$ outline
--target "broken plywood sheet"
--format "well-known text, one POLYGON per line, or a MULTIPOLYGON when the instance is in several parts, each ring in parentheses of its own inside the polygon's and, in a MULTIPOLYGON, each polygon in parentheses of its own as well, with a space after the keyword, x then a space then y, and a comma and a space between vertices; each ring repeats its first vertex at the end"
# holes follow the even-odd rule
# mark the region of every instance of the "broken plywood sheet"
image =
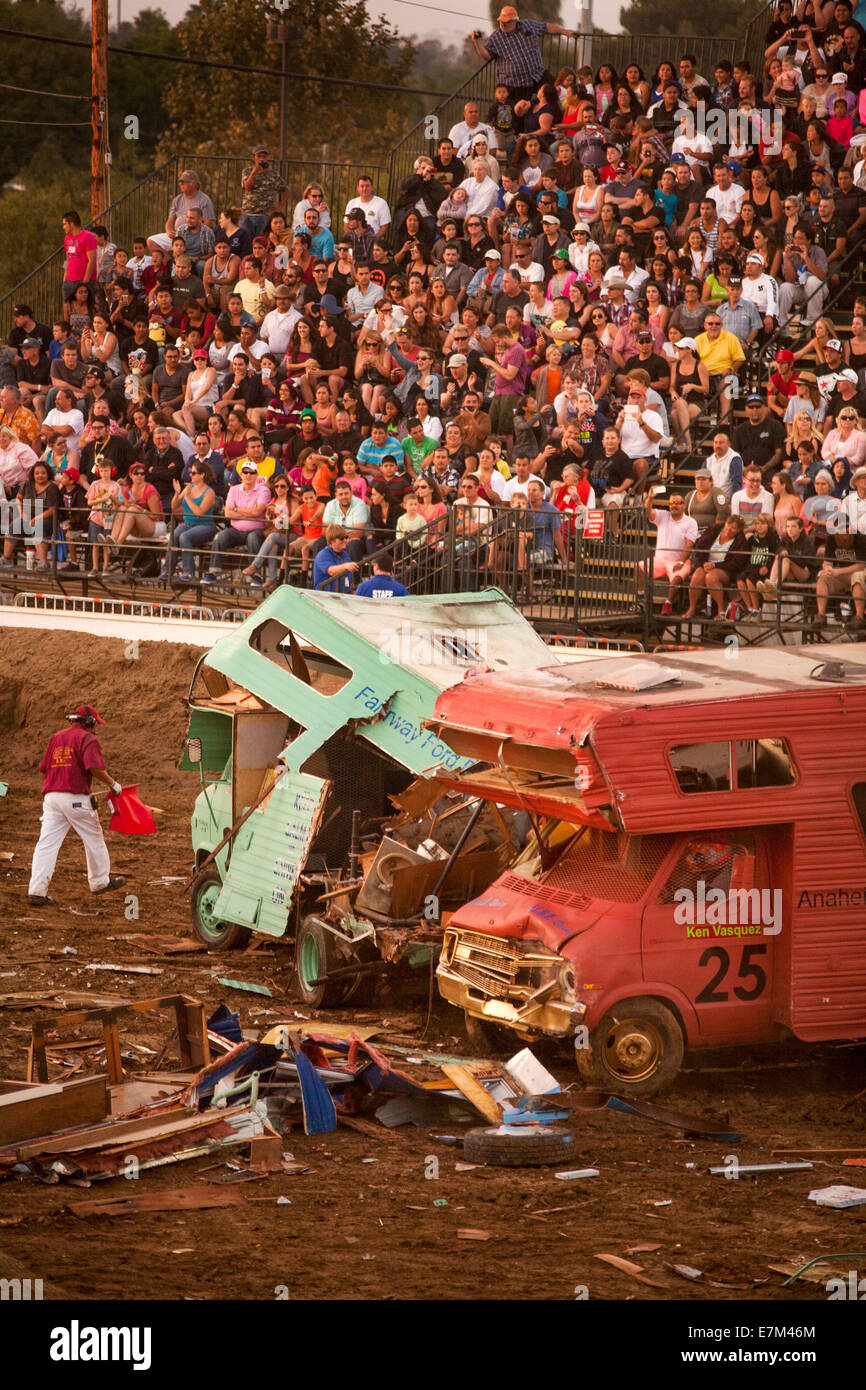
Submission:
POLYGON ((109 1112, 105 1076, 95 1076, 54 1083, 0 1082, 0 1145, 5 1146, 43 1134, 52 1134, 75 1125, 88 1125, 103 1120, 109 1112))
POLYGON ((69 1204, 68 1210, 77 1217, 134 1215, 140 1213, 167 1212, 241 1205, 245 1201, 242 1194, 232 1190, 207 1191, 201 1188, 186 1188, 156 1193, 145 1193, 105 1199, 93 1199, 69 1204))

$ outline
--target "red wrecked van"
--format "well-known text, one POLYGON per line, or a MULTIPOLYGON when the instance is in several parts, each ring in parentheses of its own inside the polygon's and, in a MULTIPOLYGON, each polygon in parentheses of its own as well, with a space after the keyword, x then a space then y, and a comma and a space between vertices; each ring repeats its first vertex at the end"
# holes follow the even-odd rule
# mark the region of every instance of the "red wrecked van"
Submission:
POLYGON ((483 894, 462 906, 447 923, 437 975, 442 996, 464 1010, 470 1031, 494 1024, 528 1040, 541 1036, 573 1038, 578 1069, 587 1083, 623 1093, 649 1097, 672 1081, 688 1048, 779 1040, 791 1034, 804 1041, 866 1037, 866 715, 866 659, 857 645, 774 649, 721 650, 634 658, 615 656, 546 668, 473 674, 439 696, 430 726, 473 766, 444 778, 448 785, 524 811, 531 831, 518 859, 483 894))

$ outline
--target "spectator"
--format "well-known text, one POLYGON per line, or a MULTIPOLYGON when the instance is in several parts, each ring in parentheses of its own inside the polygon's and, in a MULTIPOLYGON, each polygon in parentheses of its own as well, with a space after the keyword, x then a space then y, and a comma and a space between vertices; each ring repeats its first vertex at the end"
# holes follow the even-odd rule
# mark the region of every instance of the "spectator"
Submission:
POLYGON ((521 20, 513 6, 504 6, 498 16, 498 28, 483 41, 480 29, 473 31, 471 37, 477 55, 483 63, 494 59, 496 63, 496 81, 507 88, 512 103, 532 99, 542 82, 554 80, 545 68, 537 36, 543 33, 574 36, 576 31, 533 19, 521 20))
POLYGON ((676 590, 688 577, 691 569, 689 553, 698 537, 697 521, 685 515, 683 494, 675 492, 670 495, 668 511, 657 510, 653 504, 653 489, 649 489, 644 501, 648 521, 658 527, 653 558, 638 569, 638 585, 643 590, 650 575, 652 579, 667 578, 670 586, 661 612, 664 617, 670 614, 676 590))
POLYGON ((327 525, 324 535, 325 545, 316 555, 313 567, 313 584, 315 589, 331 592, 352 593, 352 577, 359 569, 359 562, 346 558, 348 535, 340 525, 327 525))
POLYGON ((243 191, 241 205, 242 216, 240 226, 252 237, 265 230, 272 214, 285 207, 288 194, 288 187, 278 170, 270 162, 269 151, 266 146, 260 145, 252 150, 253 163, 242 171, 241 180, 243 191))
POLYGON ((210 585, 218 583, 221 578, 222 555, 228 550, 244 546, 248 555, 253 556, 257 553, 263 541, 265 524, 264 517, 271 500, 270 490, 265 482, 259 478, 256 464, 248 461, 241 466, 241 484, 229 488, 223 513, 229 525, 218 533, 211 547, 210 566, 202 581, 210 585))

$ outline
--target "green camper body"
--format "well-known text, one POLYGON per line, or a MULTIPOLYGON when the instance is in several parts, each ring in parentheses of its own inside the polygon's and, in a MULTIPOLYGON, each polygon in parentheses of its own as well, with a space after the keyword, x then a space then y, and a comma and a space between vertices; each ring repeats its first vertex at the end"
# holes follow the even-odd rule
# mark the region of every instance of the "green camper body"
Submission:
POLYGON ((380 792, 399 790, 416 777, 454 771, 467 763, 421 723, 432 715, 437 696, 471 670, 550 662, 551 652, 501 591, 492 588, 477 594, 379 600, 297 590, 283 585, 233 632, 218 642, 199 662, 192 684, 187 749, 179 766, 190 769, 189 740, 200 741, 202 785, 190 823, 196 871, 231 830, 236 828, 214 858, 207 883, 198 877, 199 908, 216 937, 226 923, 275 937, 285 934, 296 889, 313 852, 332 869, 334 853, 346 848, 346 826, 356 805, 369 812, 380 792), (206 784, 204 772, 219 776, 206 784), (321 842, 326 830, 330 849, 321 842))

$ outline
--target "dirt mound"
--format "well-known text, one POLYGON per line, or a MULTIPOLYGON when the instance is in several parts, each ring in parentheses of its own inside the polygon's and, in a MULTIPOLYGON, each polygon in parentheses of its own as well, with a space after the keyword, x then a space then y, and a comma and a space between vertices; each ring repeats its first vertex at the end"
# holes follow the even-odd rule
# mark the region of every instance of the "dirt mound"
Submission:
POLYGON ((59 632, 4 631, 0 645, 0 777, 26 779, 35 773, 45 745, 51 734, 64 726, 64 715, 78 702, 94 703, 108 724, 98 732, 109 768, 126 781, 145 781, 154 800, 168 792, 189 791, 188 780, 175 772, 186 727, 185 706, 191 678, 202 650, 191 646, 152 642, 135 642, 59 632))

